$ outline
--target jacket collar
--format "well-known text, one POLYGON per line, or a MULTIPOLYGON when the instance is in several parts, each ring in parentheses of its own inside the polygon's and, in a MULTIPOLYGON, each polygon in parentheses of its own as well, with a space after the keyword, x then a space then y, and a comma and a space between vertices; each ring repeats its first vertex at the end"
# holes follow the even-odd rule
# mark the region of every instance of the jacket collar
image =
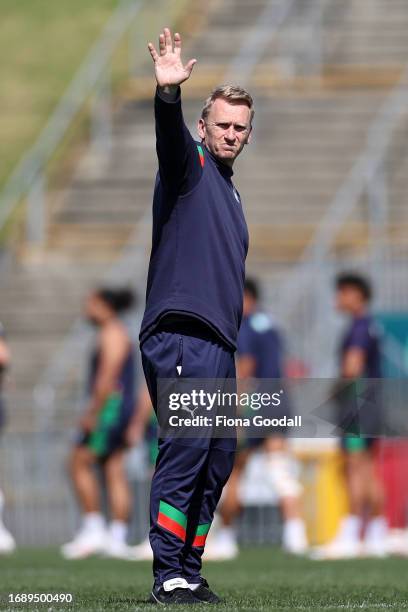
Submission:
POLYGON ((205 149, 209 156, 213 161, 217 167, 220 173, 226 178, 231 178, 233 175, 233 169, 229 166, 220 161, 219 159, 215 157, 205 145, 203 141, 201 144, 205 149))

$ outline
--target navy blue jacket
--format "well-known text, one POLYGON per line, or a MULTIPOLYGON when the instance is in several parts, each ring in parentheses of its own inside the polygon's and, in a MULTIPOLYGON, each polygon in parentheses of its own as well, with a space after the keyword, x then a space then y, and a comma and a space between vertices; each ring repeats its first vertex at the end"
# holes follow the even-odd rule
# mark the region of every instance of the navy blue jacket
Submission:
POLYGON ((179 90, 177 98, 173 101, 156 92, 155 102, 156 144, 159 166, 154 192, 152 248, 149 267, 146 296, 146 307, 141 328, 140 337, 141 343, 153 332, 160 319, 167 313, 180 313, 190 315, 203 321, 211 327, 231 346, 235 348, 242 315, 243 291, 245 268, 245 260, 248 248, 248 232, 239 195, 231 181, 232 169, 218 161, 202 144, 195 142, 184 123, 179 90))

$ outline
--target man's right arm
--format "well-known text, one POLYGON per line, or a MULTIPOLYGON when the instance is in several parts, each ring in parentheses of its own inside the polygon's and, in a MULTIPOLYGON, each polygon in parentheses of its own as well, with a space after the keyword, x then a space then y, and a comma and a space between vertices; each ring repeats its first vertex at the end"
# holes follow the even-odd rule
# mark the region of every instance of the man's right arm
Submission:
POLYGON ((167 92, 158 86, 156 90, 155 101, 156 147, 159 164, 160 179, 164 186, 169 192, 183 194, 191 190, 197 183, 201 177, 202 169, 196 144, 184 122, 181 104, 181 92, 178 85, 175 91, 167 92))
POLYGON ((174 36, 174 44, 169 29, 165 27, 159 38, 159 52, 157 52, 153 44, 149 43, 148 47, 154 63, 157 86, 155 102, 156 137, 160 176, 165 188, 174 193, 185 193, 192 188, 201 175, 201 168, 198 152, 193 139, 184 123, 181 107, 180 85, 189 78, 196 60, 192 59, 184 66, 181 60, 181 37, 177 32, 174 36))

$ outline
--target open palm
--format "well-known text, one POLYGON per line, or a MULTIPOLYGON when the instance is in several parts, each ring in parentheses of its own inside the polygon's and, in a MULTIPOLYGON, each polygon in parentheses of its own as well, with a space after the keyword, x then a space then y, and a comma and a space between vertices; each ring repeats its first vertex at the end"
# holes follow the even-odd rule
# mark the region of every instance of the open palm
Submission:
POLYGON ((179 85, 189 78, 196 60, 192 59, 184 66, 181 59, 181 38, 179 34, 175 32, 174 39, 174 45, 173 43, 170 30, 164 27, 163 33, 159 37, 159 54, 156 50, 153 44, 149 43, 148 47, 155 66, 155 74, 157 83, 160 87, 175 86, 179 85))

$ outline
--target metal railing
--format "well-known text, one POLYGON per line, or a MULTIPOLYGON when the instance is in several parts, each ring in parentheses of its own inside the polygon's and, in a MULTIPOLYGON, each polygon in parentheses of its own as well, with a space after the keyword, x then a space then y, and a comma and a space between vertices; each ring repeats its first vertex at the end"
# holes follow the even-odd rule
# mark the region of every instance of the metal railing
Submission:
MULTIPOLYGON (((54 546, 63 544, 72 538, 80 518, 74 497, 74 492, 68 485, 68 451, 72 444, 73 432, 67 428, 52 430, 46 438, 42 432, 8 432, 0 446, 1 486, 6 499, 5 523, 16 538, 19 546, 54 546)), ((131 541, 141 541, 148 533, 148 493, 150 485, 150 477, 147 456, 141 448, 128 455, 126 466, 133 499, 132 520, 129 526, 131 541)))
MULTIPOLYGON (((91 335, 85 324, 78 318, 74 323, 58 349, 52 356, 33 392, 33 396, 38 430, 44 430, 51 426, 58 406, 57 396, 58 390, 63 384, 77 358, 78 354, 85 352, 91 341, 91 335)), ((226 79, 233 80, 245 56, 245 70, 239 74, 241 84, 244 84, 261 57, 267 44, 276 36, 298 0, 282 0, 278 5, 273 1, 268 2, 251 29, 248 39, 243 42, 237 53, 230 61, 226 69, 226 79), (261 36, 261 43, 257 45, 258 36, 261 36)), ((121 285, 126 282, 137 288, 145 286, 145 279, 147 272, 148 251, 150 244, 150 225, 151 211, 149 207, 145 212, 128 244, 106 275, 104 279, 107 283, 121 285)), ((139 322, 141 313, 139 311, 133 318, 134 327, 139 322)))
POLYGON ((335 259, 330 252, 338 235, 360 203, 363 195, 367 195, 368 204, 369 250, 369 260, 367 270, 379 289, 381 285, 383 273, 381 266, 387 257, 385 237, 388 219, 388 205, 386 175, 384 170, 388 151, 398 123, 408 107, 408 65, 399 82, 390 93, 369 128, 365 146, 338 190, 315 232, 312 239, 302 253, 299 264, 286 277, 278 291, 279 301, 277 305, 281 318, 290 326, 294 318, 300 318, 304 332, 303 342, 308 348, 309 358, 313 365, 312 374, 317 376, 326 374, 326 364, 322 362, 324 353, 321 349, 327 339, 328 331, 332 326, 328 326, 327 311, 330 300, 329 294, 333 276, 328 269, 334 267, 335 259), (307 312, 299 313, 307 303, 307 312))
MULTIPOLYGON (((242 86, 246 84, 268 46, 281 31, 298 9, 301 0, 281 0, 278 4, 273 0, 267 3, 248 32, 248 36, 227 65, 224 78, 225 82, 233 81, 239 77, 239 81, 242 86)), ((62 342, 59 348, 50 360, 34 390, 34 399, 39 430, 49 425, 56 410, 56 396, 58 387, 62 386, 67 375, 78 354, 85 351, 91 340, 91 336, 84 323, 77 319, 62 342)), ((146 210, 134 234, 118 260, 113 265, 105 277, 106 282, 121 284, 129 282, 135 287, 143 287, 147 269, 147 260, 150 241, 150 210, 146 210)), ((316 34, 316 23, 320 23, 322 7, 321 0, 317 0, 309 6, 313 17, 310 22, 311 33, 316 34)), ((314 35, 306 38, 311 47, 316 44, 314 35)), ((324 7, 327 8, 330 0, 325 0, 324 7)), ((133 321, 139 321, 141 316, 136 316, 133 321)), ((310 57, 307 52, 304 57, 310 57)))
MULTIPOLYGON (((329 208, 313 239, 303 254, 301 263, 282 286, 280 292, 280 311, 286 319, 290 319, 292 312, 317 270, 322 274, 322 262, 326 259, 335 236, 355 208, 362 193, 369 188, 373 204, 371 208, 377 211, 375 218, 384 216, 385 201, 379 199, 379 194, 387 194, 385 189, 371 189, 372 181, 375 176, 377 182, 384 179, 384 174, 377 172, 390 141, 393 129, 408 97, 405 87, 406 73, 400 84, 395 88, 370 129, 366 148, 357 161, 329 208)), ((267 47, 278 33, 297 6, 297 1, 267 3, 237 53, 231 60, 226 71, 226 78, 232 80, 240 69, 240 82, 245 83, 267 47)), ((74 324, 45 369, 34 391, 36 411, 43 427, 55 411, 56 389, 62 385, 78 352, 86 347, 90 338, 84 325, 78 320, 74 324)), ((149 242, 149 225, 150 211, 146 211, 134 235, 118 261, 113 265, 107 276, 107 280, 119 283, 131 280, 136 286, 141 286, 145 275, 149 242)), ((135 16, 141 4, 137 2, 123 2, 115 18, 115 25, 108 26, 103 38, 110 43, 97 43, 86 63, 89 68, 80 70, 80 74, 88 74, 97 52, 104 50, 103 59, 97 60, 98 74, 102 74, 112 53, 113 46, 129 25, 129 11, 135 16)), ((93 70, 93 85, 99 83, 93 70)), ((327 304, 329 296, 325 295, 321 303, 327 304)), ((38 189, 38 180, 32 188, 31 193, 38 189)), ((326 269, 325 280, 329 279, 331 274, 326 269)), ((372 223, 377 233, 379 223, 372 223)), ((78 80, 83 83, 83 76, 78 80)), ((78 85, 71 90, 76 91, 78 85)), ((65 106, 61 103, 58 108, 65 106)))
MULTIPOLYGON (((10 471, 10 483, 19 483, 15 507, 19 513, 13 520, 17 521, 22 534, 21 541, 28 544, 54 543, 70 536, 75 523, 76 515, 72 498, 61 484, 64 478, 62 468, 65 450, 70 441, 65 431, 53 432, 60 388, 65 385, 79 354, 84 352, 91 337, 86 326, 78 318, 63 340, 57 352, 53 354, 34 391, 34 412, 38 419, 38 432, 28 445, 22 436, 8 437, 4 456, 9 457, 10 471), (24 486, 31 469, 37 470, 33 483, 36 497, 24 486), (50 491, 61 492, 61 497, 54 499, 49 498, 50 491), (37 531, 38 524, 45 531, 37 531), (43 492, 44 500, 38 499, 43 492)), ((370 129, 367 145, 330 206, 313 240, 305 251, 300 265, 281 289, 282 305, 281 313, 291 316, 305 296, 311 298, 308 286, 314 288, 314 276, 317 272, 320 278, 329 281, 338 266, 338 262, 329 256, 331 247, 338 232, 355 209, 363 193, 370 189, 373 209, 373 237, 378 236, 377 228, 386 218, 386 190, 382 183, 385 178, 381 169, 393 132, 408 98, 403 79, 399 86, 394 90, 370 129), (379 182, 373 190, 373 178, 379 182)), ((294 7, 296 3, 283 0, 279 10, 267 4, 252 32, 228 66, 226 76, 231 79, 239 67, 236 58, 246 56, 245 69, 240 74, 240 82, 244 84, 259 60, 266 47, 291 15, 288 6, 294 7), (262 29, 263 42, 259 47, 255 46, 257 27, 262 29), (264 27, 266 16, 268 27, 264 27)), ((107 282, 122 284, 127 281, 137 286, 144 286, 150 237, 150 208, 145 213, 129 243, 105 277, 107 282)), ((305 345, 314 346, 310 340, 316 332, 316 321, 325 333, 336 328, 332 319, 326 328, 330 286, 327 282, 320 291, 324 292, 322 304, 327 312, 314 311, 315 299, 305 305, 305 311, 301 317, 301 325, 308 332, 304 339, 305 345)), ((42 205, 37 203, 43 201, 44 185, 41 181, 46 163, 45 149, 37 149, 43 152, 35 165, 32 157, 31 177, 35 182, 22 185, 15 203, 27 192, 33 199, 32 207, 42 205)), ((321 366, 321 355, 328 355, 321 347, 333 341, 331 337, 321 339, 320 355, 310 357, 317 371, 321 366)), ((99 114, 101 133, 96 127, 94 144, 98 148, 98 137, 109 138, 110 132, 99 114)), ((396 363, 401 360, 400 347, 394 344, 388 348, 396 363)), ((132 7, 136 11, 137 2, 123 2, 120 10, 132 7)), ((97 88, 101 80, 97 79, 92 81, 97 88)), ((35 223, 32 229, 36 240, 35 223)), ((143 531, 134 539, 141 539, 143 531)), ((78 390, 80 385, 77 379, 75 385, 78 390)), ((136 327, 137 317, 131 323, 136 327)), ((144 500, 142 493, 137 499, 144 500)), ((5 222, 0 215, 0 224, 5 222)))
POLYGON ((284 0, 280 2, 270 2, 259 15, 256 22, 241 46, 237 54, 230 64, 226 73, 225 82, 239 81, 240 85, 245 85, 252 75, 257 65, 276 37, 278 43, 277 47, 278 65, 285 76, 292 77, 298 73, 315 74, 319 75, 324 61, 323 54, 323 20, 326 13, 336 7, 334 0, 309 0, 306 4, 304 0, 284 0), (304 40, 299 41, 297 36, 293 37, 289 31, 282 41, 278 36, 282 31, 296 17, 302 12, 302 30, 304 34, 304 40))
POLYGON ((120 42, 135 20, 145 0, 122 0, 97 41, 94 45, 63 96, 38 139, 17 166, 6 184, 0 197, 0 233, 22 199, 27 197, 27 237, 30 242, 42 243, 46 233, 46 212, 45 201, 47 165, 73 121, 88 100, 92 97, 91 114, 91 137, 94 148, 100 152, 109 151, 111 134, 111 101, 110 97, 111 81, 109 73, 109 64, 120 42))
POLYGON ((323 25, 326 15, 331 11, 336 10, 336 0, 303 0, 303 2, 297 0, 295 8, 297 15, 295 26, 279 43, 278 53, 283 59, 280 67, 283 74, 290 78, 299 75, 320 75, 324 64, 323 25))
POLYGON ((273 1, 266 4, 264 10, 262 10, 251 30, 227 68, 225 76, 225 82, 232 82, 239 80, 241 87, 245 85, 252 74, 254 69, 270 44, 281 28, 293 12, 299 0, 283 0, 277 4, 273 1))
MULTIPOLYGON (((91 344, 93 335, 86 323, 78 317, 73 323, 70 330, 63 339, 59 347, 51 357, 38 382, 33 391, 33 402, 37 431, 44 431, 53 427, 53 419, 58 408, 58 389, 62 387, 73 367, 78 361, 78 355, 85 355, 91 344)), ((124 249, 120 258, 113 264, 104 277, 105 282, 110 285, 119 285, 128 284, 137 290, 145 285, 145 279, 147 272, 147 262, 150 243, 151 226, 150 221, 151 212, 148 208, 141 219, 130 241, 124 249)), ((132 337, 136 342, 138 327, 140 320, 140 312, 132 313, 129 322, 132 337)), ((83 378, 79 376, 77 387, 77 400, 81 399, 83 378)))
MULTIPOLYGON (((22 433, 10 432, 5 438, 0 449, 0 461, 2 469, 2 487, 6 500, 5 523, 16 539, 19 546, 40 547, 61 545, 70 540, 75 532, 80 518, 74 497, 74 492, 67 484, 67 453, 72 441, 70 431, 58 429, 53 431, 46 439, 39 432, 22 433)), ((147 448, 140 446, 127 453, 126 466, 132 498, 132 514, 129 526, 129 541, 133 543, 143 541, 148 534, 149 524, 149 495, 152 467, 149 462, 147 448)), ((254 480, 245 483, 243 500, 244 512, 239 523, 240 539, 246 543, 257 544, 278 543, 280 539, 280 523, 275 492, 267 490, 269 499, 254 503, 253 499, 248 503, 245 498, 245 489, 254 488, 254 480)), ((255 480, 258 486, 262 486, 262 471, 257 470, 255 480)), ((106 495, 102 494, 102 507, 106 506, 106 495)), ((308 501, 314 506, 317 500, 313 497, 308 501)))

